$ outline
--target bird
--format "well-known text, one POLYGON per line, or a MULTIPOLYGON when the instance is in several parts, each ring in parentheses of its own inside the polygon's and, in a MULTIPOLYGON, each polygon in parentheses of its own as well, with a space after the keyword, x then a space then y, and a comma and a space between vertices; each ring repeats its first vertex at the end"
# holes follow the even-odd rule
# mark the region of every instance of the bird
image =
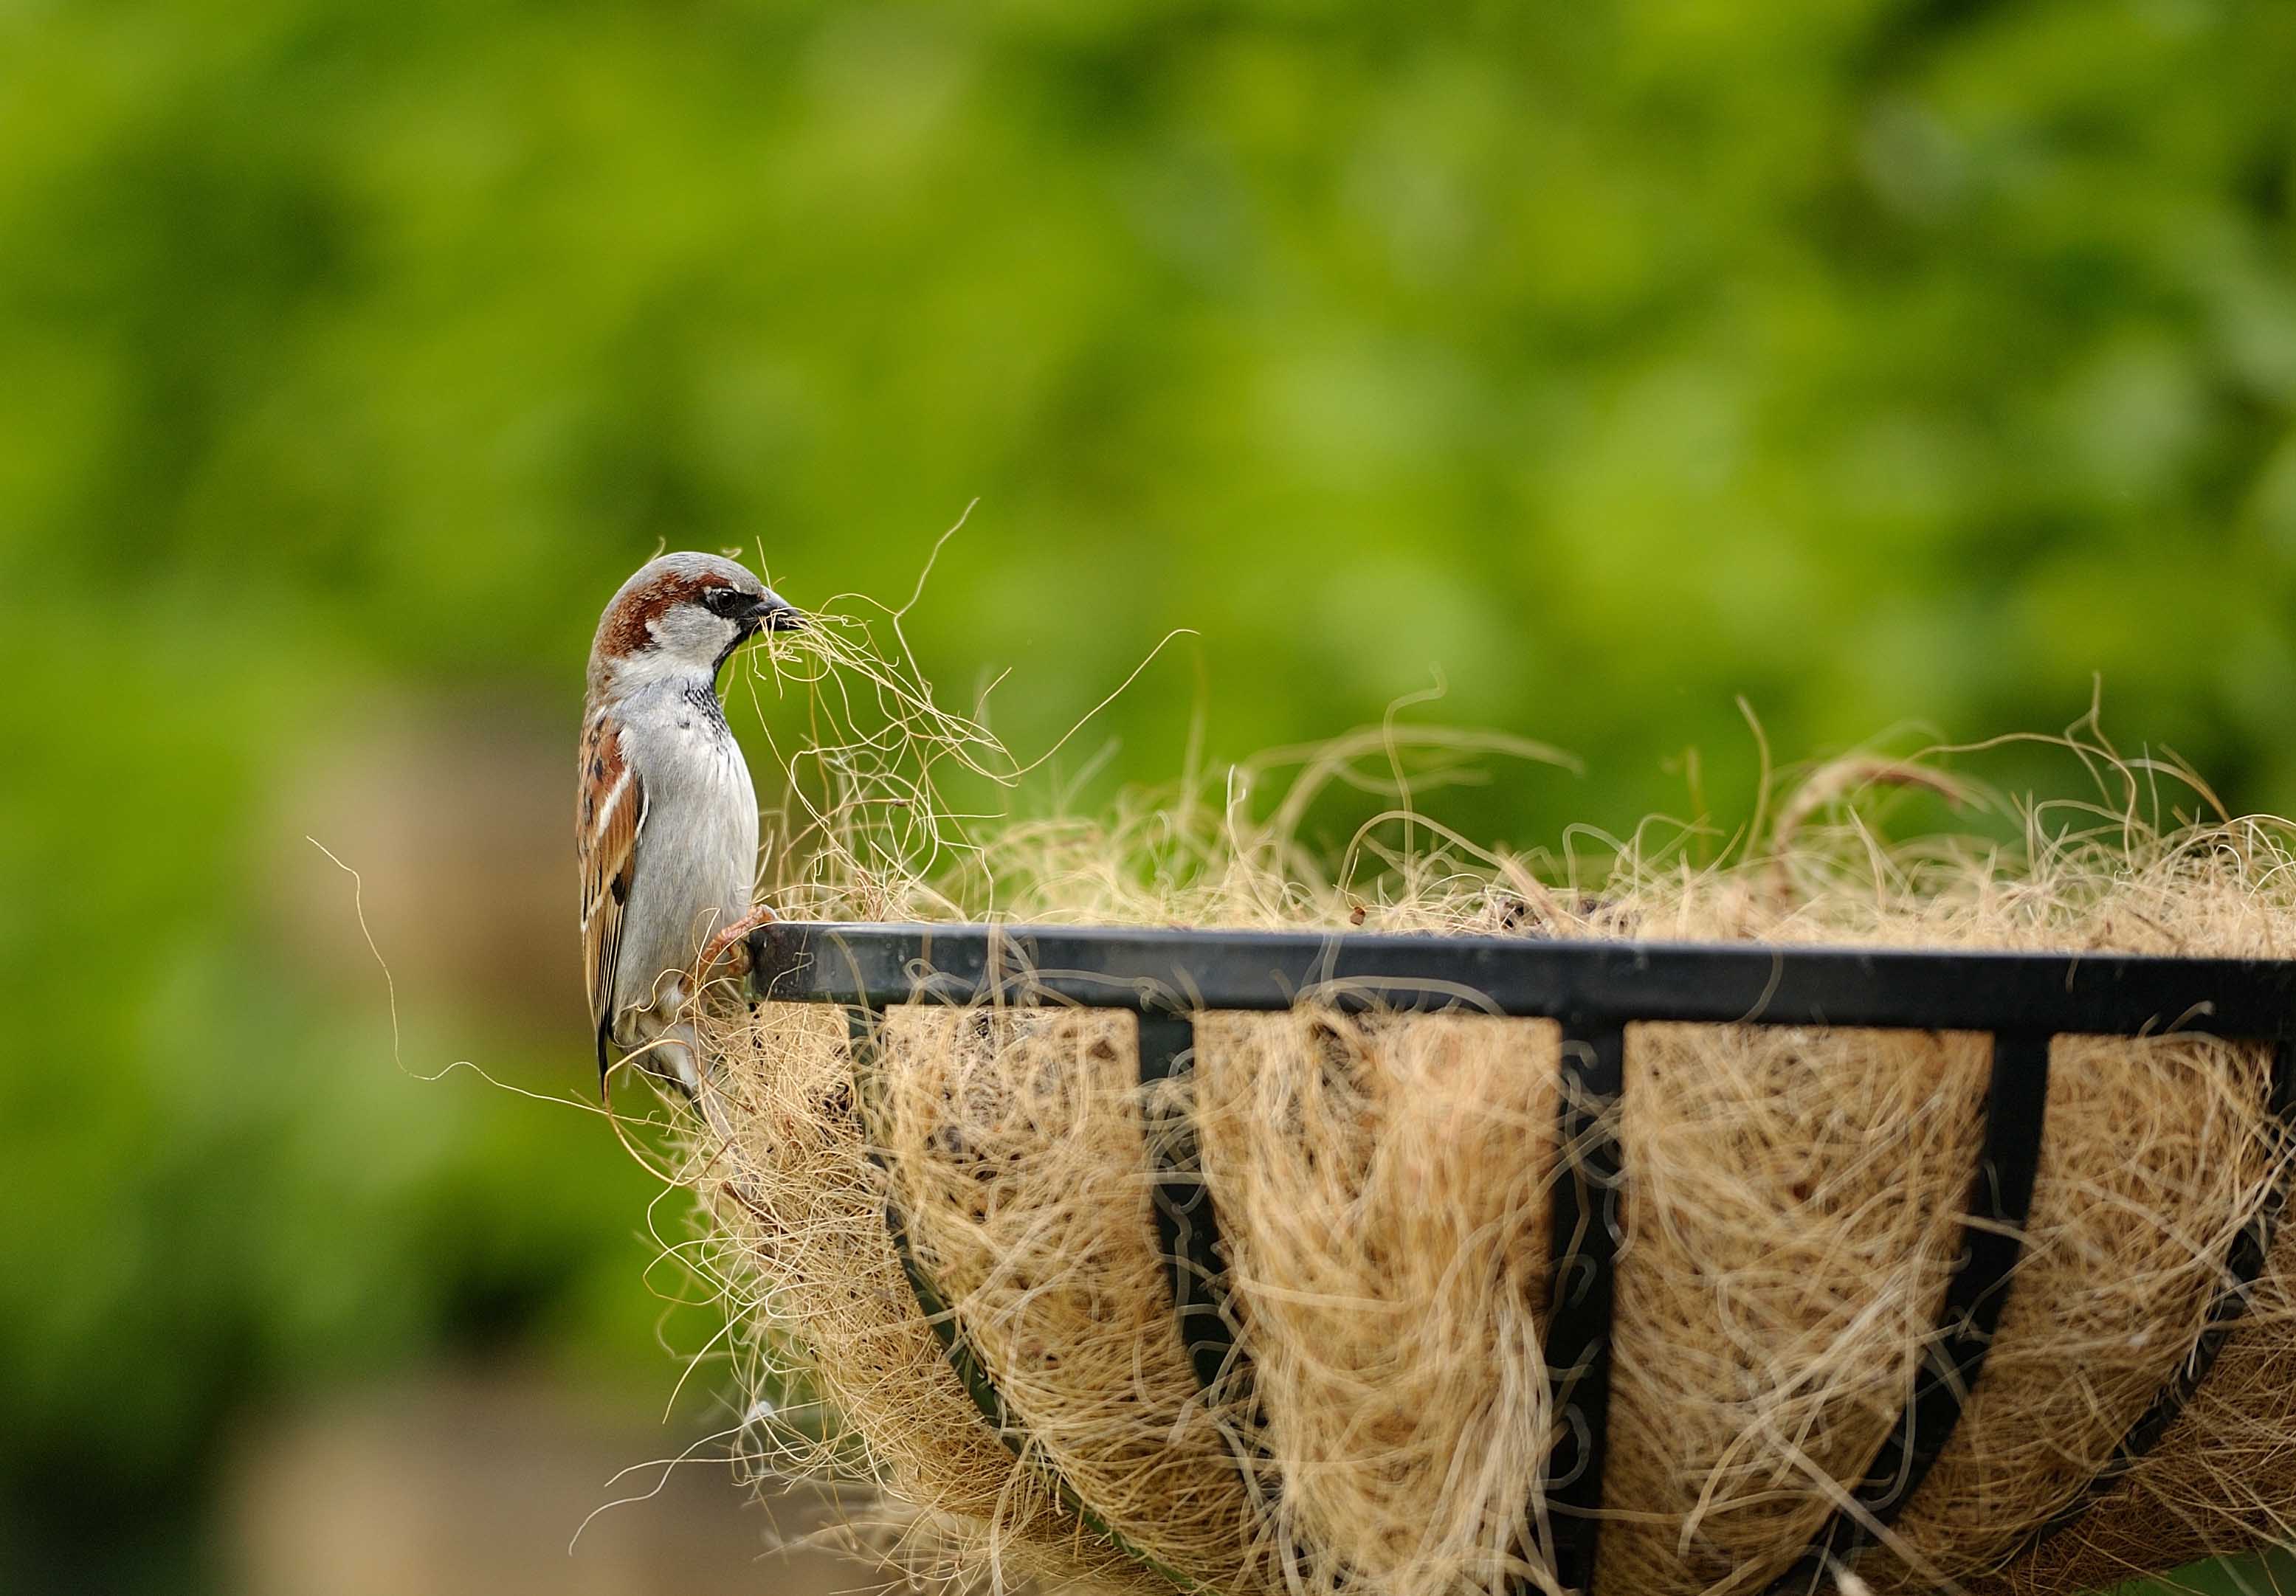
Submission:
POLYGON ((603 610, 589 656, 579 749, 577 831, 585 973, 596 1044, 602 1102, 610 1102, 611 1050, 620 1050, 696 1099, 704 1070, 695 1031, 684 1011, 711 969, 745 930, 773 917, 750 904, 760 827, 753 782, 717 694, 719 674, 738 648, 763 634, 803 629, 808 618, 739 562, 713 554, 673 552, 649 561, 625 582, 603 610))

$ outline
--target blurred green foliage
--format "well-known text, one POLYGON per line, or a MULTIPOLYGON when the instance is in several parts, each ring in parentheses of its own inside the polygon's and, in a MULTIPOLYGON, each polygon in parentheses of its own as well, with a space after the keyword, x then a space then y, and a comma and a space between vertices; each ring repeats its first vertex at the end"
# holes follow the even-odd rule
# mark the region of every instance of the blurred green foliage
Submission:
MULTIPOLYGON (((264 906, 290 825, 275 799, 297 751, 378 702, 485 703, 551 732, 570 726, 597 605, 654 545, 750 546, 795 599, 907 594, 934 537, 979 497, 909 625, 927 666, 959 697, 1008 665, 996 724, 1021 750, 1048 742, 1175 626, 1197 631, 1105 715, 1114 779, 1169 776, 1198 712, 1216 757, 1336 732, 1440 679, 1440 718, 1506 726, 1585 755, 1586 779, 1542 774, 1464 798, 1472 824, 1529 842, 1661 809, 1742 814, 1756 763, 1734 695, 1798 758, 1914 721, 1961 738, 2065 724, 2103 675, 2110 727, 2194 758, 2236 807, 2296 807, 2296 9, 2266 0, 1509 4, 831 4, 30 1, 0 9, 0 654, 10 673, 0 812, 0 948, 13 1056, 0 1108, 0 1578, 182 1587, 200 1565, 212 1470, 241 1414, 291 1393, 498 1339, 666 1386, 636 1234, 652 1187, 594 1121, 397 1069, 377 978, 317 979, 264 906)), ((477 1055, 530 1086, 582 1091, 583 1038, 419 994, 406 1013, 409 1068, 477 1055)), ((572 932, 530 953, 562 978, 572 932)))

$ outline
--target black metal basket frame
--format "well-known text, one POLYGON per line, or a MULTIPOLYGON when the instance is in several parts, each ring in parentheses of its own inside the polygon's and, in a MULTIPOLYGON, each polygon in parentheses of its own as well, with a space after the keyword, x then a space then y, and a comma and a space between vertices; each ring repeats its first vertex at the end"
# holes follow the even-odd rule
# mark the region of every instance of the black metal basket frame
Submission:
MULTIPOLYGON (((1193 1071, 1195 1013, 1324 1005, 1346 1011, 1468 1011, 1558 1021, 1562 1035, 1544 1353, 1557 1423, 1546 1468, 1527 1486, 1526 1547, 1546 1543, 1562 1589, 1591 1593, 1603 1502, 1614 1276, 1624 1166, 1615 1131, 1628 1024, 1657 1021, 1982 1032, 1992 1037, 1984 1133, 1939 1325, 1904 1411, 1837 1511, 1765 1596, 1813 1591, 1901 1512, 1949 1441, 1983 1365, 2020 1258, 2046 1116, 2051 1040, 2062 1035, 2137 1037, 2180 1032, 2271 1044, 2268 1109, 2284 1140, 2296 1109, 2296 962, 1283 932, 772 922, 750 935, 752 997, 842 1005, 850 1012, 857 1068, 867 1070, 884 1009, 909 1003, 1128 1009, 1139 1018, 1139 1081, 1147 1089, 1193 1071)), ((1216 1209, 1185 1110, 1144 1116, 1158 1233, 1182 1346, 1204 1391, 1247 1406, 1250 1386, 1216 1209)), ((2159 1442, 2212 1365, 2263 1269, 2281 1202, 2276 1195, 2232 1241, 2202 1335, 2091 1486, 2042 1532, 2069 1525, 2159 1442)), ((958 1320, 910 1248, 904 1218, 889 1199, 887 1219, 919 1305, 988 1422, 1023 1457, 1028 1441, 958 1320)), ((1056 1476, 1063 1497, 1096 1532, 1139 1557, 1056 1476)))

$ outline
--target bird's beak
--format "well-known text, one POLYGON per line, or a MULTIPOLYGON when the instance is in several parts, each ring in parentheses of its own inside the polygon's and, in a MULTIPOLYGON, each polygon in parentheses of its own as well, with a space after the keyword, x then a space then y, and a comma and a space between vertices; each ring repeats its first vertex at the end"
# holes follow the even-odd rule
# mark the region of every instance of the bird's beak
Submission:
POLYGON ((804 630, 808 623, 807 616, 776 594, 769 591, 755 601, 752 608, 742 618, 744 636, 753 636, 762 632, 779 632, 804 630))

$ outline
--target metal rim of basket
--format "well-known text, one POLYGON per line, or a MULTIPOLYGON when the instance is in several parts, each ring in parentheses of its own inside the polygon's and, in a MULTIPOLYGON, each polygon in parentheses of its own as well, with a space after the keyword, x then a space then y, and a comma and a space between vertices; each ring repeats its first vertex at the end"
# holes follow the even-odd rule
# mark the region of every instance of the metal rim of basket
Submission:
MULTIPOLYGON (((2198 1341, 2101 1470, 2027 1544, 2069 1526, 2159 1444, 2215 1363, 2266 1265, 2296 1139, 2296 961, 1586 941, 1308 932, 1197 931, 997 925, 881 925, 775 921, 750 934, 752 998, 839 1004, 850 1012, 856 1066, 866 1075, 884 1008, 917 1002, 1128 1009, 1139 1019, 1139 1076, 1157 1228, 1182 1347, 1214 1410, 1252 1415, 1233 1444, 1250 1451, 1258 1419, 1215 1208, 1186 1110, 1157 1109, 1159 1083, 1185 1079, 1193 1069, 1196 1012, 1283 1010, 1306 1002, 1348 1011, 1464 1011, 1557 1020, 1562 1031, 1553 1197, 1545 1355, 1557 1428, 1544 1470, 1528 1486, 1524 1548, 1544 1547, 1556 1587, 1592 1596, 1603 1495, 1620 1197, 1626 1174, 1614 1125, 1623 1090, 1624 1027, 1651 1021, 1985 1032, 1993 1038, 1983 1133, 1954 1275, 1910 1400, 1838 1510, 1762 1596, 1801 1596, 1844 1568, 1903 1510, 1949 1442, 1982 1369, 2020 1259, 2045 1122, 2051 1041, 2065 1034, 2135 1037, 2181 1033, 2271 1044, 2267 1109, 2280 1136, 2274 1196, 2234 1239, 2198 1341)), ((913 1253, 903 1218, 889 1198, 886 1219, 917 1303, 982 1415, 1095 1535, 1185 1591, 1204 1587, 1144 1553, 1099 1519, 1017 1424, 948 1305, 913 1253)))

